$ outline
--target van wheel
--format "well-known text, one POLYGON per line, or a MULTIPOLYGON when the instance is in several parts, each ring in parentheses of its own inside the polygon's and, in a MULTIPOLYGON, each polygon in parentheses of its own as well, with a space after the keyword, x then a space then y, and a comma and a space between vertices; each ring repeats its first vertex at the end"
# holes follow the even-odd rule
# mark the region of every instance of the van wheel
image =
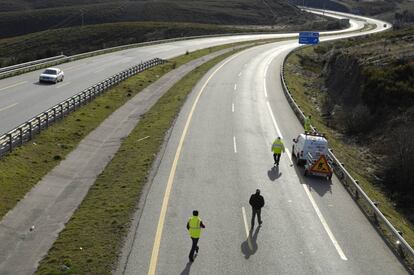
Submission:
POLYGON ((296 163, 299 167, 301 165, 301 161, 298 153, 296 156, 296 163))
POLYGON ((308 170, 306 168, 304 171, 304 176, 307 177, 308 175, 308 170))
POLYGON ((294 145, 292 145, 292 151, 291 156, 292 154, 292 159, 295 158, 294 149, 294 145))

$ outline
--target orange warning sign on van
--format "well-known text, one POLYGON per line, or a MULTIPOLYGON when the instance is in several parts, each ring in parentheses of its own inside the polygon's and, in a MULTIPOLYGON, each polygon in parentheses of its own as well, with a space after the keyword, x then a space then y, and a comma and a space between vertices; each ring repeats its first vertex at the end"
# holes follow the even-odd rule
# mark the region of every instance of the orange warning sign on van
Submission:
POLYGON ((319 159, 314 163, 310 170, 311 172, 318 173, 331 174, 331 170, 327 160, 324 155, 321 155, 319 159))

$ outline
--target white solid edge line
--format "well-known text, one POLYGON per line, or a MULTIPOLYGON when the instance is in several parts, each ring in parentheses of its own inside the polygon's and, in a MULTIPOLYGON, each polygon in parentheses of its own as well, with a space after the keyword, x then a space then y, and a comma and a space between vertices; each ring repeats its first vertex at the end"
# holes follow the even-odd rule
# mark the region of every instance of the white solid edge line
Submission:
POLYGON ((327 223, 319 209, 309 190, 308 189, 306 184, 301 184, 303 187, 315 211, 321 222, 331 241, 335 247, 339 255, 342 260, 347 261, 347 258, 344 253, 340 246, 329 227, 327 223))
POLYGON ((60 88, 68 85, 72 83, 70 82, 66 82, 58 86, 55 87, 58 89, 60 88))
POLYGON ((154 241, 149 264, 148 275, 155 275, 157 266, 160 246, 161 240, 163 233, 164 223, 167 212, 169 202, 169 198, 171 193, 174 181, 176 170, 178 165, 178 161, 180 157, 182 148, 192 119, 193 114, 196 108, 197 104, 201 97, 210 80, 214 77, 217 72, 228 63, 244 52, 241 52, 230 57, 221 63, 210 75, 205 82, 196 96, 193 103, 184 126, 175 154, 168 179, 158 220, 157 229, 155 233, 154 241))
POLYGON ((251 241, 251 238, 248 226, 247 217, 246 212, 244 207, 242 207, 242 211, 244 223, 247 239, 249 248, 250 248, 251 251, 253 248, 251 241))
POLYGON ((264 78, 264 94, 267 99, 268 96, 267 89, 267 85, 266 78, 264 78))
POLYGON ((13 107, 19 104, 17 103, 13 103, 15 104, 12 104, 3 108, 0 109, 0 113, 2 111, 4 111, 13 107))
POLYGON ((234 148, 234 152, 237 153, 237 147, 236 138, 237 137, 233 136, 233 142, 234 148))
MULTIPOLYGON (((337 251, 339 255, 342 260, 347 261, 347 258, 344 253, 329 227, 312 196, 308 189, 306 185, 301 183, 318 217, 328 235, 330 239, 337 251)), ((281 132, 277 124, 272 110, 269 101, 267 101, 267 107, 278 135, 283 139, 281 132)), ((286 152, 292 164, 292 162, 291 155, 288 149, 286 149, 286 152)))

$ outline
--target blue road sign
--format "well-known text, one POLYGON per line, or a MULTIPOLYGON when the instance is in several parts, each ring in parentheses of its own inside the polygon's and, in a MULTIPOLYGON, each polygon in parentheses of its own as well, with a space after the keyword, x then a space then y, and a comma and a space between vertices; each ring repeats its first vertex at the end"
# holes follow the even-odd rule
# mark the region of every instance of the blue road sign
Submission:
POLYGON ((318 44, 319 42, 319 33, 317 32, 300 32, 299 35, 299 44, 318 44))

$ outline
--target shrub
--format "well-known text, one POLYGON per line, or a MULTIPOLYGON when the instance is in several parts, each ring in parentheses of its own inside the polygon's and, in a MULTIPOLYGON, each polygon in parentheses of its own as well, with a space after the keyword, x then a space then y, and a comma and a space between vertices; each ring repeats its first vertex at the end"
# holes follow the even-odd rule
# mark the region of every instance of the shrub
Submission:
POLYGON ((346 134, 351 135, 359 135, 367 132, 372 129, 372 123, 375 117, 371 113, 367 106, 360 104, 352 108, 345 109, 341 108, 335 108, 334 117, 336 123, 338 128, 343 130, 346 134))
POLYGON ((401 206, 406 207, 413 207, 414 199, 414 179, 412 176, 412 166, 414 163, 414 131, 413 127, 408 127, 405 125, 396 129, 389 135, 388 150, 388 158, 385 173, 385 186, 394 193, 394 197, 401 206))

